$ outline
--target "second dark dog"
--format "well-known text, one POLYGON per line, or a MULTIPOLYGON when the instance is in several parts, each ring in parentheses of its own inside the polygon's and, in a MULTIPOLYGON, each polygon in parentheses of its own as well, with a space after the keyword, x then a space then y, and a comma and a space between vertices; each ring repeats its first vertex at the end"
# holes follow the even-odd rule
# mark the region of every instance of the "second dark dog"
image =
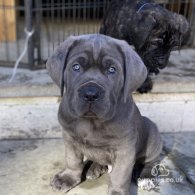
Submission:
POLYGON ((150 0, 112 0, 110 4, 109 8, 105 15, 100 29, 100 33, 119 39, 125 40, 131 45, 133 45, 145 64, 148 70, 148 76, 146 80, 142 86, 137 90, 142 93, 150 91, 152 88, 152 81, 149 75, 152 73, 158 74, 159 70, 163 68, 167 65, 170 53, 175 47, 180 47, 184 45, 187 41, 190 33, 190 29, 189 24, 183 16, 169 11, 163 7, 157 4, 150 0))

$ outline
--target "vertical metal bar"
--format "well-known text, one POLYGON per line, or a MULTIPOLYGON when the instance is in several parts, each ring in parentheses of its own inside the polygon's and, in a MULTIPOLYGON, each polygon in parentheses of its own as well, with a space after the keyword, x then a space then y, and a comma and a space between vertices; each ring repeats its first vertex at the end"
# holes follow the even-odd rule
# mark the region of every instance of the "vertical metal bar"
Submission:
POLYGON ((178 4, 177 11, 179 14, 181 10, 181 0, 178 0, 178 4))
POLYGON ((77 2, 77 9, 78 7, 77 15, 77 19, 78 33, 79 35, 82 31, 83 32, 82 26, 80 25, 81 23, 81 9, 83 9, 82 6, 82 2, 79 0, 77 2))
POLYGON ((172 8, 171 6, 171 11, 174 11, 175 7, 175 0, 172 0, 172 6, 171 4, 172 8))
POLYGON ((15 3, 16 17, 16 45, 17 59, 19 57, 20 53, 20 48, 19 35, 18 37, 19 31, 19 25, 18 14, 20 13, 16 13, 20 11, 17 10, 17 6, 15 3))
POLYGON ((98 0, 98 2, 97 0, 98 4, 96 8, 96 18, 95 25, 96 29, 95 27, 95 33, 99 32, 98 31, 98 24, 99 14, 101 7, 101 2, 98 0))
POLYGON ((73 26, 74 31, 74 35, 76 35, 76 0, 73 0, 73 22, 74 28, 73 26))
POLYGON ((50 56, 50 47, 51 43, 50 28, 50 22, 49 18, 50 14, 50 10, 47 2, 46 4, 46 23, 47 29, 46 30, 48 41, 47 39, 48 51, 48 56, 50 56))
POLYGON ((35 8, 36 24, 36 30, 35 28, 36 32, 35 30, 36 37, 35 35, 36 40, 35 40, 37 51, 37 60, 38 64, 41 64, 41 31, 42 15, 42 0, 36 0, 35 2, 35 6, 36 10, 35 8))
POLYGON ((65 0, 63 0, 62 3, 63 10, 62 11, 62 19, 61 24, 64 24, 62 25, 63 29, 63 36, 62 38, 64 41, 65 37, 65 29, 66 25, 65 27, 66 21, 65 21, 66 7, 65 0))
POLYGON ((54 44, 55 46, 54 41, 54 31, 55 27, 53 26, 55 26, 54 21, 54 0, 51 0, 51 21, 52 27, 51 31, 52 43, 52 48, 54 51, 54 44))
MULTIPOLYGON (((30 32, 33 30, 33 20, 32 9, 33 7, 32 0, 25 0, 25 22, 26 30, 30 32)), ((28 47, 28 61, 30 69, 33 69, 34 61, 34 46, 33 37, 31 37, 29 38, 28 47)))
POLYGON ((192 3, 191 8, 191 9, 190 12, 191 10, 190 22, 192 30, 191 37, 191 45, 193 45, 194 47, 195 43, 195 2, 194 1, 189 3, 192 3))
POLYGON ((98 32, 99 34, 99 30, 100 28, 101 22, 103 19, 107 9, 107 0, 105 0, 104 2, 103 0, 103 5, 102 12, 103 12, 101 16, 101 19, 99 25, 98 32))
POLYGON ((188 2, 189 1, 187 0, 187 3, 186 1, 185 3, 184 12, 184 16, 187 18, 188 9, 189 5, 191 2, 188 2))
MULTIPOLYGON (((67 7, 68 11, 68 15, 67 20, 69 25, 72 25, 71 20, 71 11, 70 7, 72 6, 71 1, 72 0, 68 0, 68 4, 67 7)), ((71 27, 69 31, 68 29, 68 37, 71 33, 72 35, 71 31, 71 27)))
POLYGON ((96 18, 96 9, 98 1, 94 1, 96 2, 92 2, 93 6, 93 15, 92 19, 93 23, 92 21, 93 27, 93 32, 92 32, 93 34, 96 30, 95 20, 96 18))
POLYGON ((89 0, 85 0, 87 1, 87 25, 86 23, 87 27, 87 33, 89 33, 90 32, 89 28, 90 24, 90 4, 89 0))
POLYGON ((87 3, 86 5, 86 0, 84 0, 83 3, 84 3, 83 14, 83 21, 84 31, 84 35, 86 32, 86 11, 87 7, 86 9, 87 3))
POLYGON ((103 1, 103 16, 106 10, 106 6, 107 0, 105 1, 103 1))
POLYGON ((61 1, 58 0, 57 3, 57 17, 56 15, 57 19, 57 22, 56 22, 58 30, 57 28, 57 36, 58 46, 60 44, 60 40, 62 39, 60 39, 61 35, 60 37, 62 26, 60 23, 60 18, 62 9, 61 11, 61 1))
POLYGON ((6 31, 7 29, 8 31, 7 20, 7 14, 6 9, 10 9, 6 7, 5 2, 4 0, 3 1, 3 6, 2 4, 3 11, 3 15, 4 19, 3 22, 3 27, 5 31, 3 33, 5 37, 4 36, 5 40, 5 44, 6 56, 6 60, 9 61, 9 50, 8 39, 8 35, 6 31))

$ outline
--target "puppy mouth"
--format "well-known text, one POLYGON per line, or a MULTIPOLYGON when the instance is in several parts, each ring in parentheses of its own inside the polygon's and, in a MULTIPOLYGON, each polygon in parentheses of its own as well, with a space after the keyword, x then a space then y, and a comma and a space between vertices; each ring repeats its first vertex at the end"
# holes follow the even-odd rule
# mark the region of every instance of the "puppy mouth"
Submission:
POLYGON ((97 118, 97 116, 93 111, 89 110, 83 115, 83 117, 88 118, 97 118))

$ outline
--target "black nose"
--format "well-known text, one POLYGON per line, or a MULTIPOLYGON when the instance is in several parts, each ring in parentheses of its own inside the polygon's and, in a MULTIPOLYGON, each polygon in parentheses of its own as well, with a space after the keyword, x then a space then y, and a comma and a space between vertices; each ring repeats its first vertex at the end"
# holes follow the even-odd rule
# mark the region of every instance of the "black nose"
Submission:
POLYGON ((79 91, 79 97, 83 99, 84 101, 91 102, 97 101, 99 98, 100 100, 100 98, 102 94, 102 89, 98 86, 92 85, 88 85, 90 86, 83 86, 79 91))

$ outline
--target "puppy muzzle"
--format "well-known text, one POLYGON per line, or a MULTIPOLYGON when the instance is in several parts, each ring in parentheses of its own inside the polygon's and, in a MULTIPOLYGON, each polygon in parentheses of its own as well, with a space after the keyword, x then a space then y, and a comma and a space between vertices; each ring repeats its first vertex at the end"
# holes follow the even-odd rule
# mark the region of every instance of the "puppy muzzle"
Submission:
POLYGON ((97 84, 95 83, 86 83, 88 84, 83 84, 78 90, 79 98, 85 102, 86 103, 94 104, 92 103, 102 100, 104 97, 105 92, 103 88, 97 84))

